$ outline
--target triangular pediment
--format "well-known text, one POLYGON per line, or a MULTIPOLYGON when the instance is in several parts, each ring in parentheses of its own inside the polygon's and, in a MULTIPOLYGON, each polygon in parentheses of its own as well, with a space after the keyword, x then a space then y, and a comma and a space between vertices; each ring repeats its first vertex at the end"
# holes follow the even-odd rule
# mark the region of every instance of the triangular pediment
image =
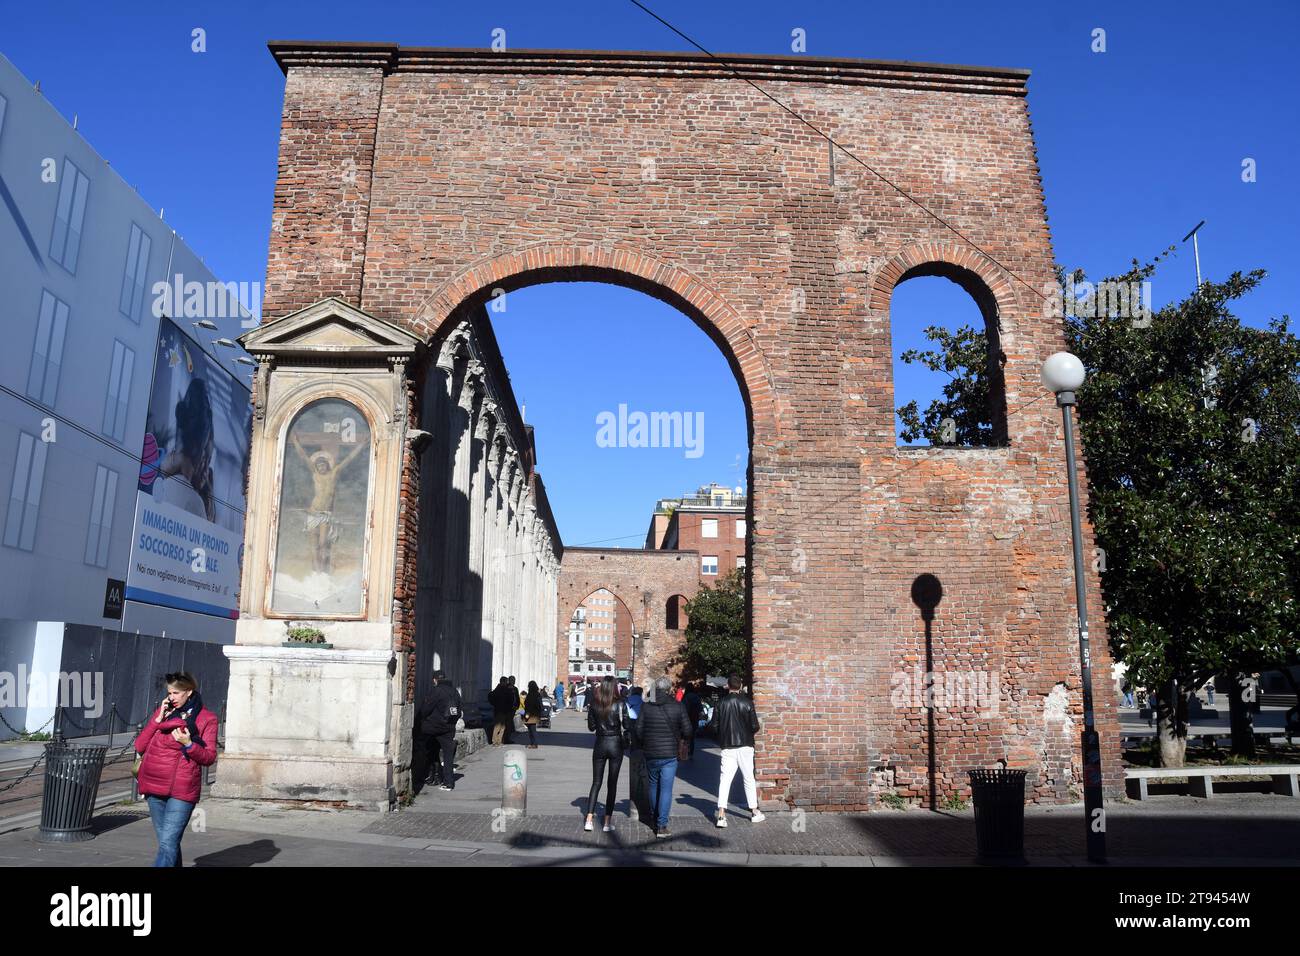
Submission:
POLYGON ((337 298, 327 298, 305 308, 266 323, 240 336, 239 341, 250 354, 285 356, 331 355, 337 357, 399 356, 412 354, 422 346, 421 340, 400 327, 371 315, 337 298))

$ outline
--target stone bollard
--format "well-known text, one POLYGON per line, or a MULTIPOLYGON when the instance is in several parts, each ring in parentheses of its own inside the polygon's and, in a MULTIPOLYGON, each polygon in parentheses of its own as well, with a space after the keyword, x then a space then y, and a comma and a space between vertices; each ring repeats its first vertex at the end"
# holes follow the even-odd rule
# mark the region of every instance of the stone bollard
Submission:
POLYGON ((505 748, 503 759, 503 771, 502 810, 505 816, 517 817, 526 815, 527 787, 527 752, 521 747, 512 747, 505 748))

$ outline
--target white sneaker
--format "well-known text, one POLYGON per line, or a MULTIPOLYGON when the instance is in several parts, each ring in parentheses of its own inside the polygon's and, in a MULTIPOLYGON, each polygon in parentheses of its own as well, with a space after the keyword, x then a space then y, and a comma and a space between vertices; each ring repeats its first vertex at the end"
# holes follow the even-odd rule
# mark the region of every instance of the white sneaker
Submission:
POLYGON ((591 819, 587 819, 584 824, 584 831, 590 832, 593 831, 593 822, 591 819))
POLYGON ((719 814, 716 819, 716 826, 719 828, 727 828, 728 824, 725 815, 719 814))
POLYGON ((756 809, 751 812, 751 823, 760 823, 766 819, 765 815, 760 810, 756 809))
POLYGON ((611 822, 604 824, 602 832, 610 833, 611 832, 615 832, 616 828, 611 822))

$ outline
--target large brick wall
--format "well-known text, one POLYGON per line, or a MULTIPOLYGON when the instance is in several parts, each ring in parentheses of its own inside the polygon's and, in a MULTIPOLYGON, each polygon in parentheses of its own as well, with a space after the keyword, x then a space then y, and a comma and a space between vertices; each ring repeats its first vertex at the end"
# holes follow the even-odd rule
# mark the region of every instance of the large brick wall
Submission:
MULTIPOLYGON (((1059 320, 1046 317, 1040 292, 1053 280, 1052 254, 1022 72, 789 58, 730 58, 724 64, 689 55, 402 50, 386 45, 274 44, 287 77, 265 310, 272 316, 333 293, 436 342, 454 320, 499 290, 562 279, 606 280, 642 290, 675 305, 707 331, 728 358, 744 396, 751 431, 749 556, 755 692, 765 723, 758 758, 765 797, 807 807, 866 807, 881 788, 939 801, 965 788, 965 769, 1004 759, 1029 770, 1033 798, 1064 801, 1080 788, 1080 697, 1066 489, 1058 412, 1038 381, 1041 360, 1064 345, 1059 320), (1007 445, 983 450, 895 447, 889 298, 898 281, 926 272, 947 275, 972 290, 999 332, 1004 363, 1007 445), (997 686, 997 709, 947 705, 929 718, 897 676, 926 669, 982 673, 997 686), (831 165, 827 142, 731 74, 740 71, 871 164, 873 173, 840 154, 831 165), (942 583, 929 637, 910 588, 925 573, 942 583)), ((1096 707, 1107 789, 1118 788, 1118 735, 1097 579, 1090 574, 1096 707)))

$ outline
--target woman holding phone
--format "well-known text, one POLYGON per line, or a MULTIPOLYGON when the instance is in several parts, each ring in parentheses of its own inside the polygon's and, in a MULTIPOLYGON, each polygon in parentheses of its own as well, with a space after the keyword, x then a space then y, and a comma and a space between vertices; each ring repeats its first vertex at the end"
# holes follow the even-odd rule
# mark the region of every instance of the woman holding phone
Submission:
POLYGON ((154 867, 181 867, 180 842, 201 791, 202 768, 212 765, 217 755, 217 717, 203 706, 196 680, 187 671, 166 674, 167 694, 154 717, 148 720, 135 741, 135 751, 142 757, 138 772, 138 790, 146 797, 159 843, 154 867))

